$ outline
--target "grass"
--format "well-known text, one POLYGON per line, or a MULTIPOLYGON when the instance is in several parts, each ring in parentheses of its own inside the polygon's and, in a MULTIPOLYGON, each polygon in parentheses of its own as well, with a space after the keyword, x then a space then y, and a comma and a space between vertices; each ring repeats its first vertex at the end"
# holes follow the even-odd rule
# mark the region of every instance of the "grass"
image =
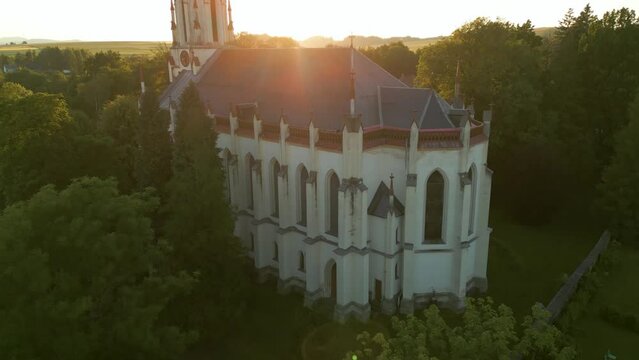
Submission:
POLYGON ((613 326, 599 317, 599 310, 601 306, 608 305, 630 314, 639 315, 639 287, 636 282, 636 277, 639 272, 639 249, 626 246, 621 249, 618 262, 610 273, 605 279, 601 288, 595 296, 587 314, 576 323, 574 336, 577 346, 581 353, 579 359, 590 360, 599 360, 609 350, 621 360, 626 359, 635 359, 639 357, 639 334, 613 326))
POLYGON ((488 262, 488 293, 496 302, 505 304, 511 307, 518 316, 529 314, 531 306, 538 302, 546 305, 563 283, 564 279, 572 273, 595 244, 601 234, 601 230, 585 221, 561 216, 555 221, 549 224, 535 227, 520 225, 512 221, 507 215, 494 211, 491 215, 491 226, 494 230, 491 240, 488 262))
POLYGON ((123 55, 149 55, 163 43, 170 47, 170 43, 142 41, 127 41, 123 42, 65 42, 53 43, 18 45, 4 45, 0 46, 0 55, 7 55, 11 56, 17 53, 23 53, 29 50, 38 51, 43 48, 48 47, 58 47, 62 49, 69 48, 84 49, 92 53, 111 50, 121 53, 123 55))
POLYGON ((388 335, 388 330, 381 319, 380 321, 374 319, 365 324, 354 322, 350 322, 344 325, 333 322, 329 322, 320 326, 311 332, 304 341, 302 345, 302 359, 307 360, 318 360, 333 359, 338 360, 343 358, 348 352, 361 348, 356 339, 358 334, 367 331, 373 336, 378 333, 388 335))

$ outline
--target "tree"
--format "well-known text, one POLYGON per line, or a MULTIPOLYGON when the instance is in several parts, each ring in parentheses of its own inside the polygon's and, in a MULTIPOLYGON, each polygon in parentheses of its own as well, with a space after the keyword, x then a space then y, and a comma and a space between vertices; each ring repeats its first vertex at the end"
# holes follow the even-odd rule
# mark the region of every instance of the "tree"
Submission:
POLYGON ((166 183, 171 179, 171 148, 170 135, 168 130, 170 121, 170 116, 168 112, 160 109, 157 96, 154 91, 150 89, 142 96, 139 120, 136 137, 135 166, 135 177, 137 185, 140 188, 151 186, 163 192, 166 183))
POLYGON ((103 109, 98 122, 98 128, 99 132, 112 138, 116 148, 118 159, 120 165, 117 173, 121 189, 126 191, 134 188, 135 176, 135 154, 137 149, 136 142, 136 135, 140 118, 137 99, 133 96, 117 96, 115 99, 106 103, 103 109))
POLYGON ((440 359, 460 360, 465 359, 487 360, 520 358, 525 359, 556 359, 567 360, 576 358, 576 351, 567 344, 566 340, 559 330, 548 323, 549 313, 539 304, 532 307, 531 315, 525 318, 519 330, 511 309, 504 305, 496 306, 490 298, 482 299, 469 298, 463 315, 461 325, 452 327, 442 318, 438 308, 434 304, 425 310, 423 320, 409 314, 405 321, 393 316, 392 321, 393 335, 388 338, 382 334, 371 335, 365 332, 357 336, 363 348, 349 354, 344 358, 350 360, 354 354, 361 360, 372 359, 382 360, 407 359, 435 360, 440 359))
POLYGON ((362 53, 396 77, 399 78, 403 75, 407 76, 416 74, 418 60, 418 56, 400 41, 401 42, 394 42, 376 47, 370 47, 363 50, 362 53))
POLYGON ((216 145, 217 135, 212 128, 212 121, 206 114, 195 84, 190 84, 181 96, 178 108, 173 157, 173 177, 167 185, 168 194, 167 217, 165 233, 174 249, 174 266, 178 269, 199 274, 199 283, 190 295, 175 302, 175 314, 189 325, 202 330, 203 335, 218 341, 233 328, 233 323, 242 312, 246 299, 248 276, 244 252, 239 241, 234 235, 234 218, 225 194, 224 174, 216 145), (203 309, 200 313, 192 309, 203 309))
MULTIPOLYGON (((579 161, 565 155, 576 154, 577 149, 584 149, 579 137, 565 128, 569 126, 557 121, 555 114, 544 112, 541 106, 543 98, 542 77, 542 40, 536 35, 530 21, 520 25, 479 18, 454 31, 452 36, 437 43, 421 49, 416 82, 421 86, 433 88, 446 98, 453 99, 458 63, 461 71, 461 86, 467 105, 473 104, 477 112, 477 118, 481 118, 482 110, 493 108, 496 115, 491 134, 489 160, 490 165, 500 176, 495 178, 495 203, 504 207, 521 222, 538 224, 549 221, 564 199, 568 170, 579 161), (540 181, 540 173, 546 173, 551 170, 558 171, 540 181), (531 185, 536 191, 521 192, 521 189, 531 185)), ((587 148, 578 155, 582 158, 589 154, 587 148)))
POLYGON ((69 158, 68 144, 71 133, 72 120, 65 102, 60 96, 40 93, 31 94, 13 85, 4 84, 0 89, 0 99, 14 99, 7 101, 0 101, 0 195, 5 205, 28 198, 42 186, 50 183, 58 185, 65 185, 68 180, 66 170, 69 158))
POLYGON ((167 248, 164 243, 155 241, 148 216, 157 208, 158 200, 148 192, 125 196, 118 193, 115 181, 84 177, 58 193, 53 186, 45 186, 29 200, 12 205, 0 214, 0 263, 4 265, 0 277, 0 319, 0 352, 6 358, 19 360, 24 359, 175 359, 195 337, 194 333, 185 331, 163 320, 162 312, 169 301, 192 287, 193 279, 184 274, 174 275, 166 271, 167 248))
POLYGON ((230 45, 242 48, 295 48, 299 47, 298 42, 289 37, 280 37, 265 35, 267 34, 258 35, 242 32, 237 36, 235 40, 230 43, 230 45))
POLYGON ((615 153, 609 166, 605 169, 599 189, 601 194, 600 203, 603 213, 606 217, 613 233, 619 240, 638 242, 639 238, 639 190, 637 186, 639 179, 639 132, 639 93, 629 108, 630 123, 617 135, 615 153))
POLYGON ((32 92, 17 84, 5 83, 0 86, 0 205, 8 205, 14 202, 28 199, 44 185, 51 184, 61 187, 67 186, 72 179, 83 176, 96 176, 107 177, 121 174, 121 165, 116 156, 116 149, 111 139, 85 131, 87 127, 78 123, 70 114, 67 104, 61 96, 32 92))

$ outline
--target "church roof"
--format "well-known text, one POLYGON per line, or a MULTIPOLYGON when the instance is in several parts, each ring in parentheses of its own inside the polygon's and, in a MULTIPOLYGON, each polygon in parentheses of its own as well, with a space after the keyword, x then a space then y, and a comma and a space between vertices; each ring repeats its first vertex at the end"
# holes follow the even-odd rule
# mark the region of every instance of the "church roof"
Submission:
POLYGON ((454 128, 448 117, 445 103, 432 90, 410 88, 359 52, 350 48, 336 48, 314 49, 305 48, 287 49, 241 49, 226 48, 217 50, 196 75, 189 71, 182 71, 161 97, 161 107, 168 108, 170 99, 176 100, 192 80, 197 85, 202 99, 214 115, 228 117, 230 105, 257 103, 259 118, 268 123, 278 124, 283 111, 290 125, 298 127, 307 127, 313 113, 315 127, 327 130, 339 130, 343 126, 344 118, 349 112, 351 70, 355 73, 356 114, 362 114, 362 123, 365 128, 373 126, 390 126, 400 128, 409 128, 417 112, 421 129, 454 128))
MULTIPOLYGON (((391 207, 390 204, 390 190, 386 184, 382 181, 379 186, 369 206, 368 210, 368 214, 382 218, 386 218, 389 211, 391 207)), ((405 208, 403 204, 394 196, 393 208, 394 212, 397 217, 404 215, 405 208)))

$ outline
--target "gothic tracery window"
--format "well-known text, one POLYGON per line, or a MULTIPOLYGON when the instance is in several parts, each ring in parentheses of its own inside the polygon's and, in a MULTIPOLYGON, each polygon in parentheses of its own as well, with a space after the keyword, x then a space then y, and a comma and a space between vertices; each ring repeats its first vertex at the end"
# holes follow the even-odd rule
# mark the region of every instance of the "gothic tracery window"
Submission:
POLYGON ((272 165, 271 173, 272 187, 272 216, 279 217, 279 189, 278 178, 280 169, 280 165, 278 161, 274 161, 272 165))
POLYGON ((338 194, 340 185, 340 181, 338 177, 335 173, 332 173, 329 178, 328 186, 327 189, 329 193, 328 196, 328 210, 327 233, 334 236, 338 236, 338 218, 339 214, 338 209, 338 202, 339 198, 338 194))
POLYGON ((307 198, 306 185, 308 178, 309 174, 305 167, 302 167, 300 172, 299 179, 299 224, 303 226, 307 226, 307 198))
POLYGON ((429 178, 427 182, 426 191, 425 222, 425 232, 424 241, 428 243, 438 243, 443 242, 442 232, 443 226, 444 198, 445 183, 442 175, 439 171, 435 171, 429 178))
POLYGON ((254 204, 253 183, 252 177, 253 169, 252 171, 255 161, 252 155, 248 153, 246 160, 246 168, 247 190, 247 205, 248 209, 253 210, 254 208, 254 204))

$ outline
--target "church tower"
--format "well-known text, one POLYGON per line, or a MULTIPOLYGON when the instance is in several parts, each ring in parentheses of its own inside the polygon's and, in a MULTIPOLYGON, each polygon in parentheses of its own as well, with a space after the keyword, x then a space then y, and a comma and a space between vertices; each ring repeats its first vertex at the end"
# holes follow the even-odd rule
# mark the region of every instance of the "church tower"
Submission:
POLYGON ((182 70, 190 70, 197 74, 203 64, 214 54, 216 50, 234 39, 230 0, 170 0, 171 24, 173 43, 170 53, 169 64, 169 71, 170 81, 174 80, 182 70))

